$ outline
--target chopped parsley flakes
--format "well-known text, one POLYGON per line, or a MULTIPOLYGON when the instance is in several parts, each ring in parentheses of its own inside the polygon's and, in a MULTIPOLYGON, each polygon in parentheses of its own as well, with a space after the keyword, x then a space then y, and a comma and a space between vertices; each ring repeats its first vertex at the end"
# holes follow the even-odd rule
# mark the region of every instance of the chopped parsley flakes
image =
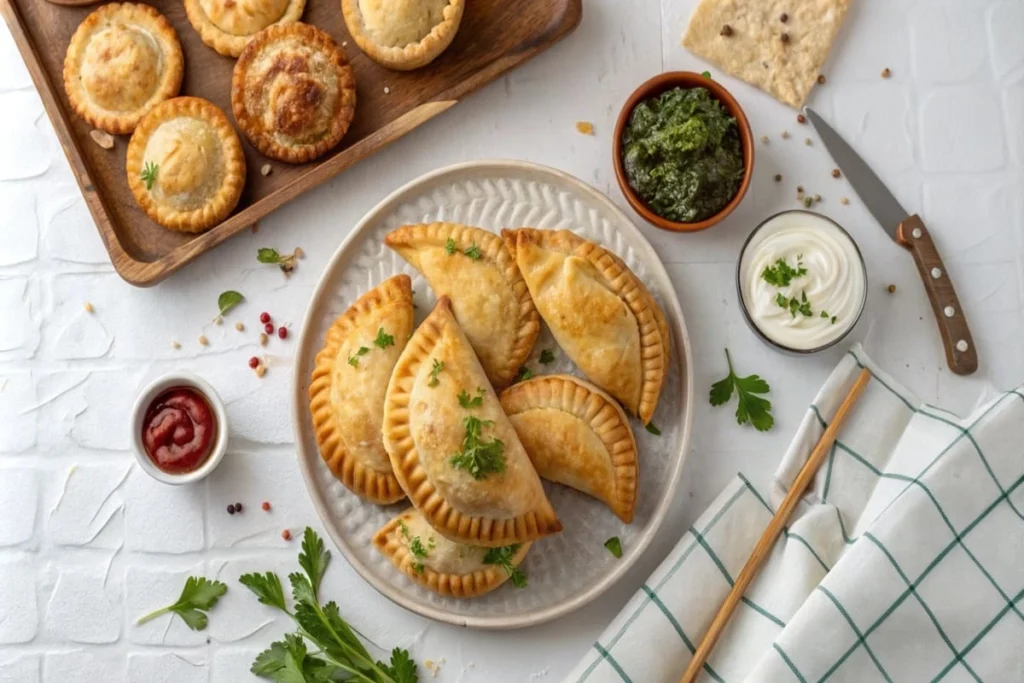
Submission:
POLYGON ((382 349, 384 349, 395 344, 394 337, 391 335, 386 333, 382 327, 378 331, 377 336, 372 343, 382 349))
POLYGON ((466 416, 463 421, 465 432, 461 451, 451 456, 449 461, 452 467, 466 471, 477 480, 484 479, 488 474, 504 472, 506 463, 503 452, 504 446, 503 442, 497 438, 486 441, 480 437, 483 427, 493 425, 493 420, 481 420, 473 416, 466 416))
POLYGON ((367 354, 371 350, 367 347, 361 345, 356 351, 349 355, 347 362, 352 366, 358 368, 359 366, 359 357, 367 354))

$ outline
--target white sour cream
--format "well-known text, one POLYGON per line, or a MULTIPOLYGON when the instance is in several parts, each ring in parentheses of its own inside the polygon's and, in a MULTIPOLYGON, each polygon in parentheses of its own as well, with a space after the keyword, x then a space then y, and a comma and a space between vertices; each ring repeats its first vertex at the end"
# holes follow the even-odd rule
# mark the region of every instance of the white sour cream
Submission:
POLYGON ((866 281, 865 269, 857 247, 846 233, 824 217, 805 211, 789 211, 775 216, 762 225, 749 240, 742 254, 739 269, 739 282, 743 304, 754 324, 767 338, 784 347, 795 350, 810 350, 824 346, 843 336, 855 324, 864 304, 866 281), (766 268, 775 267, 779 259, 784 259, 791 268, 806 268, 806 274, 793 277, 787 286, 779 287, 768 282, 763 275, 766 268), (805 296, 811 312, 809 316, 780 305, 778 298, 780 294, 788 301, 794 297, 802 306, 805 296))

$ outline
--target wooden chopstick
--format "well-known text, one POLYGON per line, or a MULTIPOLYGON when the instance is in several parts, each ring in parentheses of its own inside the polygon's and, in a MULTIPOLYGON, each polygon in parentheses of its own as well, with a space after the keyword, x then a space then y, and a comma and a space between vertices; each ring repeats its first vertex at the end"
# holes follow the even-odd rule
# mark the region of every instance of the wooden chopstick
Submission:
POLYGON ((824 460, 848 414, 862 393, 871 377, 870 371, 864 368, 860 374, 797 476, 785 498, 760 538, 726 598, 699 644, 679 683, 693 683, 699 674, 745 592, 758 574, 762 566, 824 460))

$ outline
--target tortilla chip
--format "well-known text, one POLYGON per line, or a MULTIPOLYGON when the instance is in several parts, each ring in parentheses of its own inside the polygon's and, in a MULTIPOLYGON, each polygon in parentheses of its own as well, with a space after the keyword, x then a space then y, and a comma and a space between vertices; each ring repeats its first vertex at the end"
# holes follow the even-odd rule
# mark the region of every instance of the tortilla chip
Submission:
POLYGON ((797 108, 801 107, 814 84, 845 16, 850 0, 702 0, 692 15, 682 42, 688 50, 724 71, 766 91, 778 100, 797 108), (788 42, 783 42, 782 33, 788 34, 788 42), (788 15, 785 23, 780 20, 784 13, 788 15))

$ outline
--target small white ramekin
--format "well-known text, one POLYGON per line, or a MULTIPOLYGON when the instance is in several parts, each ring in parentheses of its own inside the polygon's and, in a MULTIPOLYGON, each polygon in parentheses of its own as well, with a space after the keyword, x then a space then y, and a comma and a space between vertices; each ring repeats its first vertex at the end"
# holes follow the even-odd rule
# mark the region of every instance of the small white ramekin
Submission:
POLYGON ((141 469, 158 481, 169 484, 178 485, 199 481, 209 475, 218 465, 225 455, 228 441, 228 427, 226 411, 220 398, 211 385, 199 377, 189 372, 174 372, 163 375, 152 382, 139 394, 133 407, 130 421, 132 450, 141 469), (215 441, 210 455, 201 466, 194 470, 184 473, 168 473, 158 468, 146 453, 142 438, 143 421, 148 408, 152 401, 165 391, 178 387, 191 388, 204 395, 213 413, 217 431, 215 441))

